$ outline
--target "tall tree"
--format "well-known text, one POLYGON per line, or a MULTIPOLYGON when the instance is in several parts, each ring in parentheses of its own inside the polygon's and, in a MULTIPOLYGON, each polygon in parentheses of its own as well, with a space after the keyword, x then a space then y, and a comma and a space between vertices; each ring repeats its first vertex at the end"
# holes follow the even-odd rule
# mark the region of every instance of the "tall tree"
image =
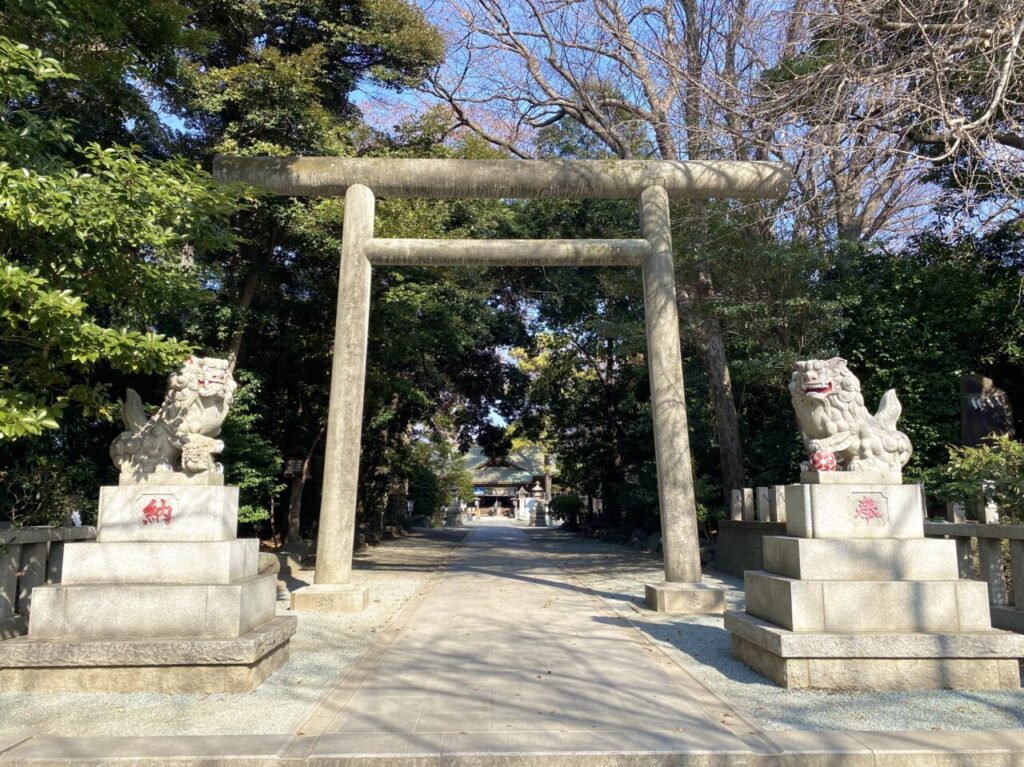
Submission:
MULTIPOLYGON (((938 168, 930 176, 972 193, 969 202, 988 201, 990 218, 1007 209, 1019 211, 1018 199, 1024 165, 1024 108, 1020 96, 1024 82, 1024 1, 996 0, 971 3, 945 0, 907 0, 897 3, 875 0, 853 3, 816 0, 797 4, 791 11, 792 45, 767 78, 758 103, 766 118, 794 127, 794 139, 825 152, 838 152, 856 142, 866 164, 866 149, 894 168, 938 168), (870 136, 888 137, 882 144, 864 140, 870 136)), ((840 212, 840 229, 871 229, 870 217, 883 213, 888 201, 879 197, 857 217, 840 212)), ((836 190, 839 208, 846 204, 841 189, 836 190)))
POLYGON ((0 90, 6 95, 0 125, 0 348, 5 363, 0 370, 0 437, 19 437, 57 428, 60 416, 72 404, 88 417, 111 415, 112 405, 102 371, 108 367, 127 372, 166 371, 188 354, 188 345, 157 333, 151 319, 193 298, 201 291, 200 273, 183 262, 183 254, 230 248, 234 243, 227 217, 237 208, 234 193, 183 160, 148 162, 129 148, 78 144, 69 136, 75 127, 68 121, 50 117, 45 108, 44 85, 77 79, 56 61, 25 45, 0 36, 0 90))
POLYGON ((0 28, 12 39, 29 45, 58 61, 64 70, 75 74, 74 80, 51 78, 40 84, 36 106, 39 116, 67 121, 70 132, 80 143, 137 144, 149 155, 169 155, 172 135, 159 117, 160 102, 153 99, 154 87, 177 77, 181 53, 201 43, 202 36, 188 24, 189 5, 172 0, 14 0, 0 6, 0 28))
MULTIPOLYGON (((434 16, 459 41, 431 81, 430 93, 451 106, 456 121, 521 157, 544 152, 543 129, 570 120, 580 125, 613 155, 624 158, 782 160, 795 167, 795 185, 779 215, 769 206, 748 206, 735 223, 745 231, 745 242, 798 251, 808 244, 830 250, 838 240, 855 244, 887 234, 919 231, 933 212, 941 191, 932 181, 937 152, 908 152, 911 145, 935 138, 925 133, 930 116, 910 136, 915 90, 957 103, 975 111, 962 125, 949 113, 959 135, 989 136, 1013 146, 1019 2, 966 4, 927 0, 893 6, 883 0, 874 3, 788 2, 759 4, 743 0, 593 0, 557 6, 530 1, 448 0, 434 16), (919 75, 930 60, 933 72, 944 72, 937 50, 954 57, 946 90, 926 86, 919 75), (912 58, 916 63, 888 79, 891 65, 912 58), (902 115, 894 122, 887 118, 893 108, 902 115), (836 99, 835 77, 843 95, 836 99)), ((730 282, 728 260, 717 259, 709 207, 691 204, 677 220, 689 221, 677 233, 681 314, 702 358, 710 385, 726 487, 742 484, 743 463, 733 378, 728 358, 730 328, 723 309, 736 301, 745 282, 730 282)), ((1006 170, 1002 155, 990 153, 986 166, 1006 170)))
MULTIPOLYGON (((726 146, 708 130, 721 111, 705 92, 709 79, 738 78, 737 60, 746 2, 737 2, 726 41, 712 36, 711 17, 695 0, 650 4, 597 0, 556 8, 526 0, 509 5, 483 0, 452 0, 461 44, 432 79, 430 92, 451 106, 459 122, 521 157, 545 152, 544 136, 534 132, 565 121, 579 126, 597 139, 604 150, 619 158, 705 159, 750 152, 749 147, 726 146), (502 71, 500 86, 488 73, 502 71)), ((719 299, 712 267, 705 259, 689 259, 692 269, 680 271, 679 307, 704 364, 711 387, 725 489, 744 485, 744 466, 738 421, 722 323, 707 307, 719 299)), ((706 241, 697 206, 690 206, 697 224, 675 242, 700 254, 706 241)))

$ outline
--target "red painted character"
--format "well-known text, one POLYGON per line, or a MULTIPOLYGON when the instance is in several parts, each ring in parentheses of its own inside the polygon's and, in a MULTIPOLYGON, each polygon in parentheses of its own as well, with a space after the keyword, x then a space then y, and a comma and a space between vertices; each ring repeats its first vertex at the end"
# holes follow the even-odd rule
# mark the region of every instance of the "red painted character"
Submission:
POLYGON ((157 523, 162 519, 165 524, 169 524, 171 520, 172 508, 165 500, 161 498, 158 503, 157 499, 150 500, 143 510, 143 524, 157 523))
POLYGON ((873 519, 881 519, 883 515, 874 499, 867 497, 863 497, 859 502, 855 510, 854 515, 856 518, 860 518, 870 522, 873 519))

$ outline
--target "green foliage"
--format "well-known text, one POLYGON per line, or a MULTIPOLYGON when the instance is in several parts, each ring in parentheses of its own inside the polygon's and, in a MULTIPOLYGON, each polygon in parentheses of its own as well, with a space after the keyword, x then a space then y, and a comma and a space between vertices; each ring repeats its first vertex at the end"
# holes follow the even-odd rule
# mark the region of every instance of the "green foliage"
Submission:
POLYGON ((195 0, 190 24, 209 38, 210 44, 186 51, 179 78, 163 82, 168 101, 189 120, 205 145, 221 152, 261 154, 350 154, 354 136, 358 131, 358 115, 348 98, 362 78, 392 89, 418 84, 427 68, 439 62, 444 53, 440 34, 427 24, 421 11, 404 0, 302 0, 233 0, 229 3, 195 0))
POLYGON ((773 67, 764 70, 761 75, 762 81, 768 86, 789 81, 815 73, 836 60, 837 44, 831 42, 817 42, 807 50, 795 55, 785 57, 773 67))
POLYGON ((81 456, 69 461, 33 445, 8 458, 0 469, 0 519, 15 526, 48 525, 68 525, 72 512, 79 512, 83 524, 92 524, 95 520, 96 492, 86 496, 82 489, 95 490, 94 467, 88 457, 81 456))
POLYGON ((409 482, 407 500, 414 501, 414 516, 424 516, 432 522, 437 522, 435 516, 441 508, 451 504, 451 487, 455 486, 461 501, 465 502, 473 497, 472 476, 465 469, 461 454, 447 441, 441 440, 416 439, 397 452, 392 461, 398 474, 409 482))
MULTIPOLYGON (((713 203, 696 210, 685 204, 672 212, 682 231, 676 236, 680 279, 699 286, 701 269, 714 272, 714 293, 699 293, 682 307, 685 351, 699 360, 703 324, 710 320, 721 323, 727 349, 733 394, 739 418, 747 485, 769 485, 794 479, 801 449, 786 385, 795 360, 817 355, 838 342, 850 322, 843 310, 845 297, 830 296, 822 287, 822 274, 827 274, 836 257, 830 250, 797 241, 778 240, 763 228, 762 211, 748 209, 734 210, 725 204, 713 203)), ((695 462, 701 476, 718 485, 719 470, 713 408, 709 407, 710 387, 703 365, 690 364, 686 370, 695 462)), ((715 509, 723 509, 723 495, 720 487, 707 497, 715 509)))
POLYGON ((578 495, 573 493, 565 493, 552 498, 550 504, 551 513, 558 519, 568 520, 581 513, 584 507, 583 499, 578 495))
POLYGON ((271 518, 277 495, 287 488, 283 480, 283 457, 280 450, 265 436, 265 427, 261 418, 264 406, 261 400, 262 383, 256 376, 246 371, 238 371, 239 385, 235 392, 233 403, 224 424, 221 438, 224 442, 225 479, 228 483, 239 487, 239 524, 254 523, 271 518))
POLYGON ((190 352, 189 346, 153 333, 101 327, 90 319, 84 302, 68 290, 56 290, 34 270, 21 269, 0 256, 0 347, 13 349, 7 360, 0 368, 0 436, 10 438, 41 434, 43 429, 58 429, 58 420, 69 403, 79 404, 86 415, 112 415, 112 405, 107 398, 105 384, 80 380, 79 375, 88 372, 101 360, 120 370, 135 372, 150 372, 171 366, 190 352))
POLYGON ((988 439, 986 444, 976 447, 949 447, 949 462, 928 473, 929 484, 928 488, 943 500, 958 502, 972 510, 987 501, 994 501, 998 507, 1000 515, 1016 522, 1024 522, 1024 444, 1006 436, 999 436, 988 439))
POLYGON ((706 478, 696 478, 695 484, 696 508, 696 517, 702 536, 711 539, 710 531, 715 520, 724 518, 727 512, 721 502, 721 495, 720 488, 706 478))
POLYGON ((408 486, 408 500, 413 503, 413 516, 423 516, 430 520, 446 502, 446 492, 433 468, 427 462, 417 462, 407 468, 408 486))
MULTIPOLYGON (((413 84, 444 54, 440 37, 414 5, 398 0, 351 2, 195 2, 192 23, 210 36, 209 44, 185 52, 181 78, 162 84, 168 101, 193 132, 188 141, 197 153, 378 155, 395 157, 450 154, 438 142, 450 126, 435 113, 399 126, 392 136, 379 135, 364 126, 349 99, 358 82, 369 80, 389 89, 413 84)), ((220 281, 215 312, 206 306, 188 318, 186 327, 207 346, 232 345, 240 349, 240 366, 260 376, 265 413, 261 434, 284 450, 310 446, 326 420, 343 203, 341 199, 266 199, 234 219, 247 241, 231 256, 207 263, 220 281)), ((458 273, 432 269, 375 269, 360 472, 364 509, 383 503, 379 478, 387 466, 392 476, 409 461, 411 432, 422 427, 429 443, 438 447, 452 437, 466 444, 503 390, 505 377, 495 348, 513 332, 515 317, 489 303, 494 281, 482 270, 458 273)), ((377 206, 376 229, 381 236, 478 236, 490 223, 478 210, 501 219, 502 202, 383 200, 377 206)), ((447 497, 445 468, 428 460, 447 497)), ((426 478, 426 469, 409 466, 396 473, 426 478)))
POLYGON ((8 37, 38 49, 59 62, 60 71, 73 72, 74 78, 49 78, 40 90, 38 104, 47 121, 69 122, 68 128, 77 142, 84 143, 143 145, 147 153, 166 155, 167 135, 157 116, 152 92, 143 86, 156 80, 176 78, 180 52, 201 43, 201 34, 187 23, 189 8, 173 0, 13 0, 0 5, 0 27, 8 37))
POLYGON ((75 404, 88 416, 111 417, 113 410, 105 383, 93 377, 98 365, 126 372, 154 372, 168 369, 189 353, 191 346, 153 331, 149 318, 186 300, 198 287, 196 272, 181 266, 183 248, 202 251, 231 245, 234 239, 225 226, 227 217, 237 207, 232 193, 183 161, 147 162, 128 149, 77 145, 68 138, 66 122, 40 119, 29 110, 47 83, 71 78, 54 59, 0 36, 0 81, 7 93, 0 133, 0 360, 0 438, 21 438, 56 428, 68 405, 75 404))
POLYGON ((932 236, 919 237, 896 254, 882 249, 867 249, 842 260, 828 276, 824 292, 842 305, 845 328, 831 345, 821 349, 823 357, 834 351, 845 357, 862 382, 867 406, 873 411, 885 389, 895 388, 904 409, 898 426, 909 435, 916 452, 908 469, 938 465, 946 460, 946 446, 959 441, 960 376, 1002 370, 994 378, 1014 382, 1024 362, 1020 339, 1024 338, 1024 316, 1019 303, 1019 291, 1024 272, 1024 251, 1018 238, 1005 231, 982 237, 970 237, 951 242, 932 236))

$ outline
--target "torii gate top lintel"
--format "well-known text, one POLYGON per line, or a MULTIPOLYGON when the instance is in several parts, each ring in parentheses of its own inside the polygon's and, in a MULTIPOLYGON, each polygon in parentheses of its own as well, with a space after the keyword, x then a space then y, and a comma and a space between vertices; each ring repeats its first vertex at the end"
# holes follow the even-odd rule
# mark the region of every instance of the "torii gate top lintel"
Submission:
POLYGON ((725 607, 724 591, 702 583, 692 470, 690 458, 669 209, 670 198, 778 198, 784 195, 792 178, 789 167, 778 163, 714 161, 690 162, 635 160, 475 160, 307 157, 221 157, 214 158, 214 175, 221 180, 243 182, 279 195, 345 196, 336 321, 315 584, 292 594, 292 609, 338 610, 366 606, 366 592, 351 584, 352 552, 358 485, 363 401, 373 265, 383 264, 477 264, 556 266, 613 265, 641 268, 665 574, 665 582, 647 585, 647 603, 655 609, 674 612, 721 612, 725 607), (373 236, 376 197, 487 198, 637 199, 640 204, 640 237, 631 239, 578 240, 453 240, 380 238, 373 236))
POLYGON ((646 187, 662 186, 670 197, 701 199, 717 198, 776 199, 784 195, 793 177, 790 167, 782 163, 743 161, 587 160, 487 160, 319 157, 255 157, 217 156, 214 160, 214 174, 219 180, 238 181, 281 195, 306 196, 343 196, 350 185, 365 184, 379 198, 478 198, 637 199, 646 187))

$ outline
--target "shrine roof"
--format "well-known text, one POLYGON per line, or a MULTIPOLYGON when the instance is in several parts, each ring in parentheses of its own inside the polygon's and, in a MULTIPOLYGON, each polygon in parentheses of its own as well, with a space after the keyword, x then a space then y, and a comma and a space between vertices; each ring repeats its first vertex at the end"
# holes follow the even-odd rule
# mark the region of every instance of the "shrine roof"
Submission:
MULTIPOLYGON (((464 460, 466 468, 472 475, 474 486, 525 484, 528 490, 535 478, 545 475, 544 452, 539 448, 529 448, 511 451, 508 456, 500 459, 489 459, 480 447, 474 445, 467 453, 464 460)), ((555 470, 555 455, 547 455, 549 469, 553 474, 555 470)))

